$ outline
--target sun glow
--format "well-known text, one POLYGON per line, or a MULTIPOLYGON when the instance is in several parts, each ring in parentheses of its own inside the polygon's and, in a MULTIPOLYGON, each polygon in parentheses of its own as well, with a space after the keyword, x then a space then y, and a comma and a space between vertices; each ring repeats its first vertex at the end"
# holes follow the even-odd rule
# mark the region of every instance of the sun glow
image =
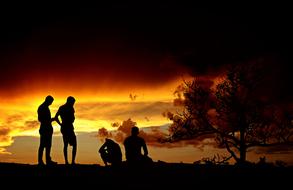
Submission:
MULTIPOLYGON (((70 95, 76 97, 75 112, 76 119, 74 123, 75 130, 77 134, 85 132, 96 132, 102 128, 109 130, 114 130, 112 123, 121 123, 130 118, 137 123, 137 127, 163 126, 171 122, 161 114, 168 110, 174 110, 173 101, 174 97, 173 92, 175 88, 179 85, 182 80, 178 79, 160 87, 156 87, 148 88, 140 87, 129 89, 124 88, 91 90, 86 91, 85 89, 77 90, 70 89, 64 90, 52 89, 47 91, 42 88, 37 89, 33 88, 30 92, 24 91, 21 96, 6 96, 0 99, 0 127, 0 142, 1 154, 6 152, 4 147, 8 147, 12 145, 15 137, 23 136, 32 137, 39 137, 39 123, 37 119, 37 107, 43 102, 45 97, 49 94, 54 97, 54 101, 50 108, 52 117, 54 117, 59 107, 66 102, 66 97, 70 95)), ((54 134, 60 136, 60 126, 55 122, 53 122, 54 134)))

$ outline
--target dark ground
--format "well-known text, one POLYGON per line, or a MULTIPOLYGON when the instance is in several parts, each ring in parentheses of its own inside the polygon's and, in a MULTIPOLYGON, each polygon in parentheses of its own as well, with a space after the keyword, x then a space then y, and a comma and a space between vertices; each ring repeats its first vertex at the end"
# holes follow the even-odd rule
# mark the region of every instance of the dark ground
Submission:
POLYGON ((293 167, 252 166, 248 167, 222 166, 183 164, 179 164, 155 163, 153 166, 142 169, 137 168, 131 169, 124 166, 116 169, 104 167, 96 165, 81 165, 71 166, 59 165, 48 167, 40 167, 35 165, 0 163, 0 175, 1 187, 6 186, 10 188, 17 187, 23 189, 72 189, 70 188, 85 189, 93 188, 96 189, 105 189, 106 186, 110 189, 188 189, 215 188, 236 189, 273 188, 271 187, 284 189, 291 186, 293 182, 293 167))

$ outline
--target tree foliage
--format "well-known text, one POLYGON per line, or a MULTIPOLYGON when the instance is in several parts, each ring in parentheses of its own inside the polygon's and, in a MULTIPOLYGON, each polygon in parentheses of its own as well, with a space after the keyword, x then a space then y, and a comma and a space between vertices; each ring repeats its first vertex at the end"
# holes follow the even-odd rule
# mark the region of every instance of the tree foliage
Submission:
POLYGON ((218 146, 227 150, 238 163, 245 162, 248 149, 259 146, 264 147, 286 144, 291 144, 293 135, 292 118, 292 113, 288 104, 284 105, 275 101, 271 101, 269 95, 265 93, 264 87, 267 87, 263 68, 259 66, 251 64, 252 65, 239 65, 229 68, 223 77, 213 81, 196 78, 179 86, 175 92, 178 98, 174 101, 178 105, 182 104, 185 110, 181 113, 173 114, 169 113, 169 118, 174 122, 169 129, 171 141, 194 138, 201 136, 210 136, 213 134, 218 146))

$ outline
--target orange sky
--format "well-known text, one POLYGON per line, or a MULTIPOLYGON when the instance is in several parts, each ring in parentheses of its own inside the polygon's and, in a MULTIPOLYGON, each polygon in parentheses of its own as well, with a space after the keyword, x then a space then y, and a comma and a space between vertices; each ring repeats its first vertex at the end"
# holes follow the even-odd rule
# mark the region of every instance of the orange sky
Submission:
MULTIPOLYGON (((115 129, 110 125, 115 122, 120 124, 124 121, 130 118, 137 123, 137 126, 141 128, 156 127, 164 127, 164 131, 171 122, 166 118, 161 114, 166 111, 171 111, 175 112, 178 109, 173 106, 173 101, 174 97, 173 92, 176 87, 182 82, 182 78, 179 78, 159 87, 135 89, 127 91, 127 89, 122 89, 121 92, 114 91, 118 89, 107 90, 103 89, 96 93, 84 91, 77 91, 73 94, 77 100, 75 106, 76 113, 75 130, 77 134, 78 144, 77 162, 89 164, 96 163, 103 164, 96 150, 101 146, 103 138, 98 138, 98 129, 105 128, 111 131, 115 129)), ((42 103, 47 91, 33 92, 28 93, 23 93, 23 96, 15 97, 16 96, 1 98, 0 117, 0 162, 36 163, 36 156, 39 143, 39 135, 38 133, 39 125, 36 111, 38 106, 42 103)), ((168 146, 162 145, 161 147, 149 145, 150 156, 155 160, 161 160, 171 162, 192 162, 199 159, 202 151, 191 145, 182 145, 168 146)), ((62 140, 60 134, 60 127, 54 122, 54 134, 52 152, 53 159, 63 164, 62 145, 62 140)), ((59 91, 57 90, 51 93, 56 99, 50 107, 53 116, 55 114, 59 106, 63 104, 66 99, 68 91, 59 91)), ((122 151, 124 151, 123 146, 121 145, 122 151)), ((213 153, 208 152, 209 155, 213 153)))
MULTIPOLYGON (((104 128, 110 131, 117 130, 111 126, 115 122, 120 124, 130 118, 146 133, 145 137, 149 146, 150 155, 155 161, 160 160, 171 162, 186 162, 191 163, 204 157, 210 157, 217 153, 228 155, 226 151, 213 147, 213 143, 196 141, 162 145, 154 141, 155 134, 147 129, 150 127, 156 127, 160 130, 166 131, 170 121, 161 114, 166 111, 175 111, 180 108, 173 107, 173 101, 174 97, 173 92, 176 87, 182 82, 182 78, 177 79, 159 88, 145 89, 143 88, 130 91, 123 89, 124 93, 104 90, 96 94, 91 93, 84 93, 84 91, 78 91, 74 94, 69 94, 75 96, 77 100, 75 106, 76 113, 75 130, 77 134, 78 144, 77 162, 88 164, 96 163, 103 165, 97 151, 102 144, 103 138, 97 136, 99 129, 104 128)), ((39 127, 36 110, 43 100, 46 95, 46 91, 41 91, 37 93, 31 92, 18 97, 12 96, 5 99, 1 99, 0 116, 0 162, 37 163, 37 151, 39 143, 39 136, 38 131, 39 127)), ((62 141, 59 126, 53 122, 54 130, 54 134, 52 150, 52 158, 62 164, 63 163, 62 146, 62 141)), ((65 102, 67 92, 52 91, 55 100, 50 107, 53 117, 59 106, 65 102)), ((275 154, 267 156, 268 160, 281 159, 292 163, 288 156, 275 154)), ((263 155, 263 153, 257 154, 249 153, 248 158, 253 161, 257 161, 259 156, 263 155)), ((124 152, 122 143, 120 145, 124 152)))
MULTIPOLYGON (((131 118, 140 128, 153 127, 165 128, 171 123, 161 114, 166 111, 176 111, 173 102, 175 89, 184 79, 188 79, 192 76, 209 77, 219 75, 225 66, 237 63, 257 62, 262 59, 269 70, 266 91, 273 99, 291 103, 293 91, 287 87, 292 84, 291 69, 291 53, 284 47, 291 46, 288 40, 291 36, 288 16, 264 14, 260 17, 251 14, 251 18, 241 15, 220 15, 207 13, 201 14, 192 6, 175 4, 152 5, 137 7, 116 5, 87 7, 80 8, 80 4, 74 9, 46 5, 36 9, 32 6, 27 8, 4 7, 0 14, 1 27, 0 39, 0 160, 27 163, 36 163, 36 157, 39 140, 37 115, 36 110, 49 93, 56 99, 51 106, 52 115, 54 115, 59 106, 63 104, 69 95, 76 97, 76 117, 75 128, 79 144, 76 162, 85 163, 102 163, 96 152, 101 143, 95 134, 103 127, 110 130, 113 122, 121 123, 131 118)), ((211 156, 218 151, 209 145, 203 149, 201 143, 195 142, 166 147, 150 146, 150 156, 156 160, 192 162, 206 156, 211 156)), ((53 159, 62 162, 62 143, 58 125, 54 122, 53 159)), ((291 151, 287 154, 276 154, 268 156, 290 160, 291 151)), ((250 157, 256 161, 260 154, 250 157)))
MULTIPOLYGON (((111 130, 111 124, 115 122, 121 122, 130 118, 136 121, 139 127, 158 126, 164 125, 171 122, 162 116, 163 111, 175 111, 172 101, 174 97, 172 91, 181 81, 179 80, 173 81, 166 85, 160 88, 146 89, 135 89, 127 91, 127 89, 122 89, 120 93, 115 89, 109 90, 99 89, 99 92, 91 92, 87 93, 86 89, 80 91, 76 90, 75 93, 66 90, 60 91, 56 89, 49 91, 41 89, 37 93, 34 87, 31 92, 23 93, 22 96, 9 96, 1 99, 0 116, 0 161, 6 161, 1 158, 2 154, 11 154, 7 149, 14 144, 14 140, 21 136, 30 136, 39 137, 38 131, 39 125, 36 111, 39 105, 44 101, 44 97, 48 94, 54 95, 55 100, 50 107, 52 116, 57 112, 58 107, 64 103, 68 95, 73 95, 77 100, 75 105, 76 113, 75 130, 77 133, 84 132, 96 132, 103 127, 111 130)), ((16 155, 24 151, 22 146, 18 145, 14 150, 16 155)), ((55 123, 53 123, 57 135, 59 135, 59 126, 55 123)), ((39 141, 33 141, 36 146, 39 141)), ((23 160, 25 163, 27 160, 23 160)))

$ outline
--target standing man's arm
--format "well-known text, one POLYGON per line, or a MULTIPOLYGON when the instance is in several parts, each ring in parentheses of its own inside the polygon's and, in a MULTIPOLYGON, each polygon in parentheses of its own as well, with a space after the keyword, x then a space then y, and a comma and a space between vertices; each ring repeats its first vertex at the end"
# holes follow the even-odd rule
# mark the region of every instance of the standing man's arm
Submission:
POLYGON ((128 143, 128 138, 126 138, 123 143, 125 152, 125 157, 127 161, 129 158, 128 144, 127 141, 128 143))
POLYGON ((56 120, 55 116, 54 118, 51 118, 51 122, 56 121, 56 120))
POLYGON ((39 107, 37 111, 38 117, 38 121, 41 122, 43 121, 43 115, 42 115, 40 107, 39 107))
POLYGON ((61 126, 62 125, 59 119, 60 111, 60 110, 59 108, 54 118, 55 121, 61 126))
POLYGON ((73 121, 72 124, 75 120, 75 109, 73 107, 73 121))

